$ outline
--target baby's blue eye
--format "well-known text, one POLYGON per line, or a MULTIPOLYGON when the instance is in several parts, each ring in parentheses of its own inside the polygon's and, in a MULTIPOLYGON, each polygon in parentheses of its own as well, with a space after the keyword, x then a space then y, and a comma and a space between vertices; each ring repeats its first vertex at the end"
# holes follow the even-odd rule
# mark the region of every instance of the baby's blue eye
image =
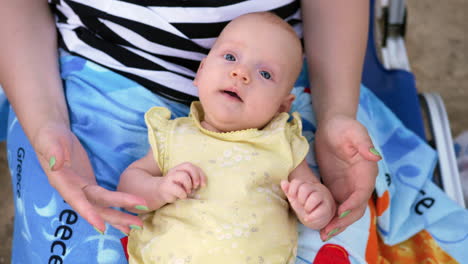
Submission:
POLYGON ((227 61, 236 61, 236 57, 235 59, 234 55, 227 53, 229 54, 225 54, 224 57, 227 61))
POLYGON ((268 80, 271 79, 271 74, 269 72, 265 71, 260 71, 261 76, 266 79, 268 80))

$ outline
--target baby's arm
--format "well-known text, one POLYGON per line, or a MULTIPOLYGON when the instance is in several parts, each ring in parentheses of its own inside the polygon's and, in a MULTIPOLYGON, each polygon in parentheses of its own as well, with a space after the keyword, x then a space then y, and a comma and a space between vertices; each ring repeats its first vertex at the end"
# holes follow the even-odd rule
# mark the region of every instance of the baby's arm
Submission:
MULTIPOLYGON (((119 191, 135 194, 145 199, 150 211, 158 209, 168 203, 172 203, 178 199, 185 199, 193 190, 206 185, 206 178, 202 170, 196 166, 188 162, 180 164, 169 170, 167 174, 163 176, 161 171, 153 156, 151 148, 144 157, 134 162, 122 173, 118 187, 119 191)), ((129 211, 134 212, 141 212, 133 208, 124 208, 129 211)))
POLYGON ((299 220, 307 227, 318 230, 324 227, 328 224, 335 214, 336 206, 334 199, 329 190, 322 184, 320 182, 304 160, 289 174, 289 181, 282 181, 281 186, 299 220))

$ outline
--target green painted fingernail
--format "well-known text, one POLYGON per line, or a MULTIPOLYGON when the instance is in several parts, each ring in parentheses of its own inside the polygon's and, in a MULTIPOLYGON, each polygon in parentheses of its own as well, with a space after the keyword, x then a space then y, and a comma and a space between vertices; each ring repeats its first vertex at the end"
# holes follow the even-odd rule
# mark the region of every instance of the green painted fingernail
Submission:
POLYGON ((97 228, 93 226, 93 227, 99 234, 104 235, 104 232, 101 231, 97 228))
POLYGON ((333 237, 328 237, 327 239, 322 242, 325 242, 329 241, 329 240, 333 237))
POLYGON ((49 161, 49 168, 52 169, 56 162, 56 160, 55 156, 52 156, 49 161))
POLYGON ((348 211, 344 211, 344 212, 340 214, 339 218, 343 218, 347 216, 351 211, 352 210, 346 210, 348 211))
POLYGON ((148 211, 149 210, 147 206, 142 205, 139 205, 135 206, 136 209, 144 211, 148 211))
POLYGON ((369 149, 370 152, 377 156, 381 157, 381 154, 376 150, 378 149, 376 149, 373 147, 369 149))
POLYGON ((132 229, 141 230, 142 228, 140 226, 136 225, 130 225, 131 230, 132 229))
POLYGON ((331 238, 331 236, 332 236, 339 231, 339 228, 337 228, 333 229, 333 230, 329 232, 327 236, 328 236, 328 239, 327 240, 331 238))

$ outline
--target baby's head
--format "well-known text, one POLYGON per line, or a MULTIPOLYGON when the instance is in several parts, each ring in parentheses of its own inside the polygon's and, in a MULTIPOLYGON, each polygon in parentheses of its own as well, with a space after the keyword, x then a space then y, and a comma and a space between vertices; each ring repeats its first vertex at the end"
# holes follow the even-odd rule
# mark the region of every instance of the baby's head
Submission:
POLYGON ((218 131, 233 131, 251 128, 263 128, 277 113, 289 111, 291 104, 294 99, 291 90, 300 72, 302 64, 302 49, 300 41, 292 27, 283 20, 272 13, 261 12, 243 15, 233 20, 225 27, 206 58, 201 63, 193 84, 198 87, 199 97, 205 112, 204 120, 218 131))

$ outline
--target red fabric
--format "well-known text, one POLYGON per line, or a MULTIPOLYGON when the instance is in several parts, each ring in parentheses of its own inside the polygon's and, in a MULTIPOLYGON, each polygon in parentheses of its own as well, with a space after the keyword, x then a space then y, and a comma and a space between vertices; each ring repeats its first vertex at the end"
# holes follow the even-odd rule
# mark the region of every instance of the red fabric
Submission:
POLYGON ((125 255, 127 260, 129 259, 128 253, 127 251, 128 237, 124 237, 120 239, 125 255))
POLYGON ((338 245, 334 244, 327 244, 323 246, 322 246, 318 252, 313 263, 314 264, 350 264, 349 258, 348 257, 349 255, 347 251, 342 247, 338 245))

